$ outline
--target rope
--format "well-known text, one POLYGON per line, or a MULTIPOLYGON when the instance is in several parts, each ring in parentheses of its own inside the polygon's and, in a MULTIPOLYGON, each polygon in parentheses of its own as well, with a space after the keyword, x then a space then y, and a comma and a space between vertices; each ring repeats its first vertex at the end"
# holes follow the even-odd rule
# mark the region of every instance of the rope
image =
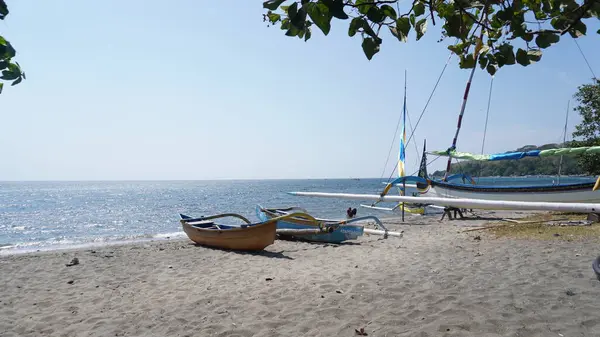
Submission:
MULTIPOLYGON (((490 83, 487 106, 486 116, 484 130, 482 144, 481 150, 481 154, 485 153, 484 152, 484 149, 487 131, 490 107, 492 95, 492 90, 493 86, 494 76, 492 76, 490 83)), ((479 168, 478 176, 477 177, 479 181, 479 177, 480 178, 483 166, 483 163, 480 163, 479 168)))
MULTIPOLYGON (((426 163, 426 166, 428 166, 440 158, 442 158, 442 156, 439 156, 437 157, 429 162, 430 163, 426 163)), ((418 173, 418 170, 416 171, 415 172, 410 175, 413 176, 418 173)))
POLYGON ((386 170, 393 147, 394 144, 396 139, 396 136, 398 132, 399 126, 402 120, 402 113, 399 117, 396 127, 396 130, 395 130, 393 139, 390 145, 390 148, 388 152, 388 155, 385 162, 380 179, 381 180, 382 180, 385 174, 385 170, 386 170))
POLYGON ((592 74, 594 79, 598 79, 597 78, 591 66, 582 50, 577 41, 574 37, 573 40, 575 43, 581 54, 589 69, 592 74))
MULTIPOLYGON (((413 144, 415 145, 416 155, 416 163, 419 163, 420 159, 420 156, 417 144, 416 145, 416 140, 413 139, 413 144)), ((412 123, 410 119, 410 116, 407 108, 407 117, 411 130, 414 130, 413 126, 412 128, 412 123)))
MULTIPOLYGON (((407 142, 408 142, 412 139, 413 135, 421 120, 423 115, 431 100, 440 81, 450 61, 453 54, 453 52, 451 52, 448 57, 447 61, 443 68, 441 73, 438 78, 434 87, 424 107, 410 136, 409 137, 407 142)), ((457 38, 455 44, 458 40, 457 38)))
POLYGON ((482 142, 481 153, 482 155, 484 152, 484 148, 486 137, 488 123, 490 107, 492 95, 492 90, 493 86, 494 76, 492 76, 490 84, 489 92, 488 96, 487 109, 485 122, 483 138, 482 142))

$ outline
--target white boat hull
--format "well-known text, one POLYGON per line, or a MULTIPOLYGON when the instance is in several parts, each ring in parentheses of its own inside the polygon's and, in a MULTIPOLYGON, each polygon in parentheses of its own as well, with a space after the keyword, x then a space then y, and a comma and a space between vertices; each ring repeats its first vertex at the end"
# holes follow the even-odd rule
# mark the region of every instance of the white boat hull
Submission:
POLYGON ((288 192, 289 194, 299 196, 315 197, 334 198, 356 200, 369 200, 385 202, 425 203, 442 206, 447 206, 461 208, 466 208, 495 210, 529 210, 567 212, 590 213, 600 213, 600 203, 585 203, 547 202, 535 202, 504 200, 488 200, 468 199, 450 198, 428 197, 392 196, 383 196, 371 194, 325 193, 327 192, 288 192))
POLYGON ((424 196, 430 197, 449 198, 469 199, 488 200, 504 200, 530 202, 554 202, 577 203, 595 203, 600 202, 600 190, 594 191, 590 188, 582 189, 577 189, 569 191, 543 191, 529 192, 525 191, 517 192, 506 192, 498 191, 490 192, 470 191, 453 189, 449 189, 443 186, 436 185, 429 190, 424 196))

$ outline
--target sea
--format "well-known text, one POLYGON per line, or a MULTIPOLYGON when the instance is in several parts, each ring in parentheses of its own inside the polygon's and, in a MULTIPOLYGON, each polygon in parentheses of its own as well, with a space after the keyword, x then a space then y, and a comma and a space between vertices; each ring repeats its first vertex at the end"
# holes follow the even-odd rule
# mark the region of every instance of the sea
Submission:
MULTIPOLYGON (((174 239, 185 236, 178 221, 180 213, 195 217, 226 213, 238 213, 256 222, 255 206, 259 204, 265 207, 285 207, 298 206, 304 208, 315 216, 329 218, 344 218, 348 207, 357 208, 358 215, 388 215, 383 211, 360 208, 361 201, 293 196, 287 193, 293 191, 311 191, 374 194, 381 193, 386 179, 316 179, 312 180, 226 180, 204 181, 117 181, 57 182, 0 182, 0 255, 35 251, 97 246, 116 243, 174 239)), ((478 183, 484 185, 529 185, 553 183, 557 177, 488 177, 479 179, 478 183)), ((594 181, 595 177, 561 177, 560 183, 594 181)))

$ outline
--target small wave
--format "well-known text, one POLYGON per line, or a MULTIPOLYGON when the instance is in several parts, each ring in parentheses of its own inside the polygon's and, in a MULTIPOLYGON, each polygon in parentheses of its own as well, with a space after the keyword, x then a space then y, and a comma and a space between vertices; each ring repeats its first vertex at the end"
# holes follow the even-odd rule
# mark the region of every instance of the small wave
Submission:
POLYGON ((158 240, 167 240, 185 237, 185 233, 181 232, 174 232, 172 233, 147 234, 137 235, 113 236, 90 237, 84 238, 68 238, 60 237, 52 238, 42 241, 37 241, 14 243, 4 245, 0 245, 0 255, 9 255, 39 251, 49 251, 71 249, 78 249, 123 244, 143 242, 158 240))
POLYGON ((166 238, 166 239, 170 238, 174 238, 185 237, 185 233, 183 232, 173 232, 173 233, 155 234, 151 237, 158 238, 166 238))

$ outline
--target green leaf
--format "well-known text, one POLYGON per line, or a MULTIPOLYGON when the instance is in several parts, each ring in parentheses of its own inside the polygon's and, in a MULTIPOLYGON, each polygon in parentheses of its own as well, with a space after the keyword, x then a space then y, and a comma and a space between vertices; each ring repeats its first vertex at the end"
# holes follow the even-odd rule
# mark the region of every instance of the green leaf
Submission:
POLYGON ((6 4, 4 0, 0 0, 0 20, 2 20, 7 16, 9 12, 6 4))
POLYGON ((368 60, 371 60, 374 55, 378 52, 379 52, 380 46, 380 45, 375 39, 370 37, 366 37, 365 39, 364 37, 362 44, 362 48, 368 60))
POLYGON ((6 70, 2 71, 2 76, 0 76, 0 79, 9 81, 17 79, 20 75, 21 74, 17 72, 13 72, 9 70, 6 70))
POLYGON ((282 15, 278 14, 271 12, 270 12, 267 14, 267 18, 268 17, 270 22, 274 24, 275 23, 281 20, 281 16, 282 15))
POLYGON ((394 37, 395 36, 400 42, 407 42, 407 36, 402 33, 398 31, 396 27, 389 27, 390 31, 394 37))
POLYGON ((307 10, 308 14, 312 20, 317 26, 324 34, 324 35, 328 35, 331 27, 331 22, 332 16, 329 15, 329 11, 328 7, 321 3, 309 3, 307 10))
POLYGON ((0 45, 0 60, 6 60, 10 59, 16 55, 16 51, 15 50, 10 43, 7 40, 5 45, 0 45))
POLYGON ((600 28, 597 32, 597 34, 600 34, 600 28))
POLYGON ((427 21, 425 18, 420 20, 415 24, 415 28, 417 35, 416 40, 418 41, 425 33, 427 29, 427 21))
POLYGON ((570 35, 574 38, 577 38, 582 36, 586 34, 587 30, 587 28, 585 24, 580 20, 580 21, 573 25, 573 26, 569 31, 570 35))
POLYGON ((295 26, 290 24, 288 29, 285 35, 288 36, 298 36, 300 33, 302 31, 295 26))
POLYGON ((380 23, 384 21, 386 17, 383 13, 378 7, 374 6, 370 7, 367 13, 367 18, 373 22, 378 23, 380 23))
POLYGON ((446 34, 451 37, 456 37, 461 38, 464 34, 461 33, 464 31, 462 18, 460 14, 455 14, 450 16, 446 17, 446 21, 443 27, 446 31, 446 34))
POLYGON ((415 26, 416 19, 414 14, 410 14, 409 19, 412 26, 415 26))
POLYGON ((542 51, 538 49, 536 50, 529 50, 527 53, 529 59, 531 63, 534 63, 540 61, 542 56, 542 51))
POLYGON ((408 18, 406 17, 401 17, 396 20, 396 27, 390 28, 390 30, 395 37, 400 41, 403 42, 407 42, 407 38, 411 28, 410 22, 408 18))
POLYGON ((0 95, 2 93, 3 85, 2 81, 1 83, 0 81, 0 95))
POLYGON ((7 42, 1 35, 0 37, 0 45, 6 45, 6 41, 7 42))
POLYGON ((16 80, 12 82, 11 86, 17 85, 17 84, 21 83, 22 79, 23 78, 19 76, 16 80))
POLYGON ((459 67, 462 69, 469 69, 475 67, 475 61, 474 56, 473 54, 470 54, 466 55, 461 55, 460 58, 459 67))
POLYGON ((559 35, 547 32, 542 32, 536 37, 535 41, 538 47, 543 49, 549 47, 552 43, 557 43, 560 39, 559 35))
POLYGON ((465 46, 463 43, 459 43, 455 45, 452 45, 448 46, 448 49, 452 51, 454 53, 458 55, 462 54, 465 46))
POLYGON ((298 11, 296 16, 292 19, 290 19, 291 24, 295 26, 302 31, 307 27, 307 22, 306 17, 307 19, 307 14, 305 8, 300 8, 298 11))
POLYGON ((297 16, 298 12, 298 4, 299 3, 295 2, 289 6, 287 10, 287 13, 291 23, 293 24, 294 18, 297 16))
POLYGON ((423 15, 425 11, 425 7, 423 3, 419 2, 414 5, 413 9, 415 16, 419 16, 423 15))
POLYGON ((329 10, 330 15, 339 19, 340 19, 344 20, 349 18, 349 17, 344 11, 344 2, 341 0, 321 0, 321 2, 327 6, 329 10))
POLYGON ((348 34, 351 38, 352 37, 355 35, 359 28, 361 28, 363 24, 364 19, 363 19, 359 17, 355 17, 357 18, 353 18, 349 26, 348 34))
POLYGON ((0 59, 0 70, 3 70, 8 67, 9 63, 6 61, 1 61, 0 59))
POLYGON ((483 69, 487 66, 488 62, 488 58, 482 55, 478 58, 478 62, 480 66, 481 69, 483 69))
POLYGON ((271 10, 277 10, 282 3, 286 1, 284 0, 271 0, 263 2, 263 8, 271 10))
POLYGON ((407 37, 410 31, 411 27, 409 19, 406 17, 402 17, 396 20, 396 27, 398 31, 398 32, 402 33, 405 37, 407 37))
POLYGON ((492 64, 491 64, 487 66, 486 69, 489 74, 493 76, 496 72, 497 70, 497 66, 492 64))
POLYGON ((397 14, 394 8, 388 5, 384 5, 380 7, 381 11, 382 12, 384 16, 388 17, 393 20, 396 20, 397 16, 397 14))
POLYGON ((356 0, 355 2, 355 6, 357 7, 359 12, 364 15, 368 13, 368 12, 372 7, 376 7, 373 4, 374 1, 372 0, 356 0))
POLYGON ((515 55, 514 54, 512 45, 506 43, 501 45, 500 45, 498 49, 501 54, 503 55, 504 59, 504 63, 508 65, 512 65, 516 63, 515 55))
POLYGON ((309 38, 310 40, 310 38, 312 34, 311 35, 311 30, 307 28, 305 32, 304 39, 306 42, 309 38))
POLYGON ((516 61, 523 66, 526 66, 530 64, 530 61, 528 55, 526 51, 520 48, 519 48, 516 54, 516 61))

